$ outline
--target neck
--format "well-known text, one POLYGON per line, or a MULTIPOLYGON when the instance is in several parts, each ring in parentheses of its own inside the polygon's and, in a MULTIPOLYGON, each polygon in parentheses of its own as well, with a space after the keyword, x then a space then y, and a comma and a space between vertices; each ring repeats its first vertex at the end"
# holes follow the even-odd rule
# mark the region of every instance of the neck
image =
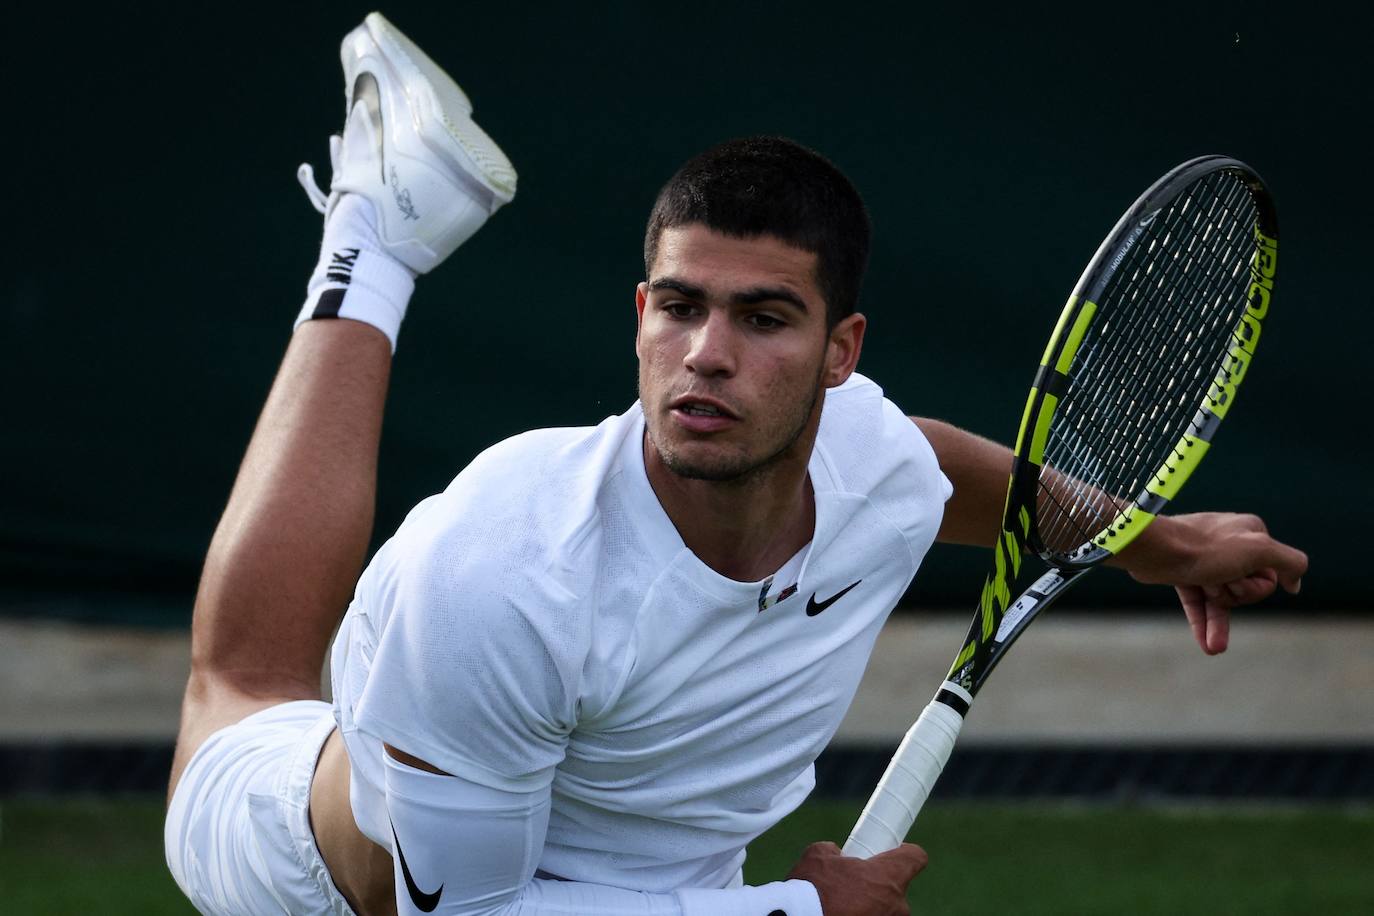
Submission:
POLYGON ((812 538, 815 518, 814 493, 806 470, 814 438, 814 432, 766 467, 732 481, 709 481, 683 478, 667 468, 646 434, 644 440, 644 462, 651 487, 687 547, 705 564, 723 576, 745 582, 761 580, 777 570, 812 538))

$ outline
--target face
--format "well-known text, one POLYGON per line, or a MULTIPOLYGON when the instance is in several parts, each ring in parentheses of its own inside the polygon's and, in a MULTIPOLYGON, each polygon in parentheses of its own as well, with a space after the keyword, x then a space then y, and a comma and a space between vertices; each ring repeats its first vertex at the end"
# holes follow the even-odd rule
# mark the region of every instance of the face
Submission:
POLYGON ((694 224, 663 231, 650 277, 637 289, 639 384, 650 444, 669 470, 685 478, 722 481, 742 479, 787 459, 807 463, 818 422, 824 389, 844 381, 857 361, 864 317, 854 314, 827 332, 824 300, 816 283, 816 255, 767 236, 739 240, 694 224))

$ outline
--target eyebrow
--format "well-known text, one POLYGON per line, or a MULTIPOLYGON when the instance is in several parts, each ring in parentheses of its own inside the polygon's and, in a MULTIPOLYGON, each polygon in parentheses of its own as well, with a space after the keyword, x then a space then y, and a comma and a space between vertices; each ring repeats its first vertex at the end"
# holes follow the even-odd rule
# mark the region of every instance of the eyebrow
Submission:
MULTIPOLYGON (((802 313, 809 312, 806 303, 797 295, 790 290, 780 287, 753 287, 733 292, 730 296, 732 302, 750 305, 773 301, 788 303, 802 313)), ((648 285, 651 291, 671 290, 691 299, 704 300, 708 298, 707 291, 702 287, 671 277, 663 277, 653 281, 648 285)))

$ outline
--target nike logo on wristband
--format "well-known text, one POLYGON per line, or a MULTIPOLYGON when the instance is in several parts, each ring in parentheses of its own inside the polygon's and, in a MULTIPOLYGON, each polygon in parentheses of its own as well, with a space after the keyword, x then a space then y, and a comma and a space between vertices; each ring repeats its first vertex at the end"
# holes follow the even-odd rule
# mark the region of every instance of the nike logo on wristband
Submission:
POLYGON ((414 880, 409 869, 393 824, 392 828, 396 851, 402 873, 410 898, 418 910, 427 913, 432 912, 437 906, 444 889, 442 884, 434 893, 426 893, 420 890, 414 880))
POLYGON ((858 580, 824 601, 817 601, 815 592, 809 599, 806 611, 807 616, 815 616, 821 613, 862 582, 862 580, 858 580))

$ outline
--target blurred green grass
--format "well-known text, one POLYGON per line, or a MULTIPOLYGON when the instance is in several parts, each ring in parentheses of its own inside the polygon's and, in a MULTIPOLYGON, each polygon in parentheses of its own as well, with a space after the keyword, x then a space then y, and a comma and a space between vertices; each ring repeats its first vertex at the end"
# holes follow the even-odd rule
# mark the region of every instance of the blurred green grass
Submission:
MULTIPOLYGON (((1374 913, 1374 813, 1368 809, 1235 807, 1121 808, 960 803, 931 805, 923 814, 911 836, 931 853, 931 866, 913 885, 910 901, 916 914, 1000 912, 1022 914, 1217 914, 1374 913)), ((13 800, 0 803, 0 912, 11 914, 192 914, 165 869, 161 844, 161 798, 13 800)), ((752 844, 745 875, 751 884, 782 878, 806 843, 824 838, 842 842, 860 806, 860 802, 812 802, 752 844)))
MULTIPOLYGON (((1374 810, 1362 809, 1235 806, 1129 808, 1073 805, 960 803, 932 805, 923 811, 909 838, 923 846, 931 857, 928 869, 913 882, 909 896, 912 912, 924 916, 996 912, 1022 914, 1238 914, 1374 913, 1374 810)), ((782 877, 809 839, 829 839, 842 845, 862 804, 814 803, 802 807, 752 846, 745 876, 750 884, 782 877)))
POLYGON ((111 799, 81 798, 0 801, 0 912, 7 914, 54 914, 195 914, 167 871, 162 850, 163 800, 159 797, 111 799))

